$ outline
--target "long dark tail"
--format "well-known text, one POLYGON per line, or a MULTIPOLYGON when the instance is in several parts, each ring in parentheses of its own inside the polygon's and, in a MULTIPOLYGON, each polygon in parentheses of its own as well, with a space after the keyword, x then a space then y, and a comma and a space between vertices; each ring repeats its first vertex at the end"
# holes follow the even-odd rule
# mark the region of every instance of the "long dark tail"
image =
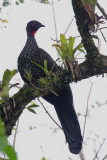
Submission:
POLYGON ((67 143, 68 141, 70 151, 75 154, 78 154, 80 151, 82 147, 82 139, 81 132, 78 120, 73 106, 73 99, 72 92, 69 85, 65 87, 58 93, 58 96, 56 96, 52 94, 42 97, 50 103, 54 105, 55 109, 61 124, 66 138, 67 143))

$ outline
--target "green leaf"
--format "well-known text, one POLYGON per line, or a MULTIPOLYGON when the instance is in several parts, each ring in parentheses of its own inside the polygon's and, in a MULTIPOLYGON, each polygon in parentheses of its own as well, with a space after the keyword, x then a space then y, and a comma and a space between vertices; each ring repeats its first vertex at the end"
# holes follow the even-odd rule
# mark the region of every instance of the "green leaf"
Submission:
POLYGON ((11 145, 7 145, 4 151, 5 151, 5 152, 9 158, 9 160, 17 160, 17 157, 16 153, 11 145))
POLYGON ((66 59, 66 58, 68 55, 68 46, 64 44, 62 44, 61 47, 62 55, 62 59, 66 59))
POLYGON ((0 117, 0 152, 2 152, 6 153, 9 158, 9 160, 17 160, 17 156, 16 153, 11 145, 8 144, 7 136, 5 135, 5 131, 3 122, 2 121, 0 117))
POLYGON ((24 0, 19 0, 20 3, 24 3, 24 0))
POLYGON ((0 21, 3 23, 8 23, 8 21, 4 19, 1 19, 0 17, 0 21))
POLYGON ((74 43, 75 41, 75 37, 69 37, 69 41, 68 45, 69 49, 73 50, 74 43))
POLYGON ((10 85, 9 84, 10 81, 13 77, 18 71, 15 69, 11 71, 7 69, 7 71, 6 69, 3 75, 2 86, 10 85))
POLYGON ((52 46, 57 47, 61 49, 61 46, 57 44, 52 44, 52 46))
POLYGON ((4 126, 2 121, 0 116, 0 136, 5 134, 4 126))
POLYGON ((44 68, 47 69, 47 60, 44 60, 44 68))
POLYGON ((39 105, 33 104, 27 107, 30 108, 39 107, 39 105))
POLYGON ((44 60, 44 71, 47 76, 49 73, 49 72, 47 68, 47 60, 44 60))
POLYGON ((56 49, 62 60, 66 60, 68 58, 72 63, 74 60, 74 55, 77 50, 81 51, 81 52, 85 53, 83 49, 81 48, 84 48, 82 44, 80 44, 82 43, 78 44, 74 49, 75 37, 69 37, 69 40, 67 44, 67 41, 64 35, 62 33, 60 36, 61 42, 61 46, 56 44, 53 44, 53 47, 54 45, 56 49))
POLYGON ((0 117, 0 151, 3 151, 7 145, 7 138, 5 134, 4 126, 2 121, 0 117))
POLYGON ((1 103, 5 102, 5 99, 6 101, 9 97, 9 90, 8 86, 7 86, 3 87, 3 88, 0 92, 0 96, 3 101, 1 101, 1 103))
POLYGON ((56 96, 58 96, 58 94, 52 89, 49 90, 56 96))
POLYGON ((43 67, 37 63, 32 61, 31 62, 35 64, 44 71, 47 76, 49 73, 49 71, 47 69, 47 60, 44 60, 44 67, 43 67))
POLYGON ((47 81, 46 77, 41 77, 43 78, 38 79, 38 82, 41 84, 46 85, 47 81))
POLYGON ((15 1, 16 5, 19 5, 19 2, 16 1, 16 3, 15 1))
POLYGON ((78 49, 79 51, 85 54, 86 54, 84 50, 82 49, 78 49))
POLYGON ((33 63, 43 70, 45 69, 42 67, 42 66, 35 62, 31 61, 33 63))
POLYGON ((78 47, 75 47, 74 51, 73 49, 73 53, 74 55, 76 51, 84 47, 83 46, 80 42, 77 46, 78 47))
POLYGON ((33 113, 36 114, 35 110, 31 109, 32 108, 27 107, 28 110, 33 113))
POLYGON ((55 76, 53 79, 53 82, 56 84, 60 78, 59 78, 55 76))
POLYGON ((4 103, 4 100, 0 99, 0 103, 4 103))
POLYGON ((73 48, 75 40, 75 37, 69 37, 69 41, 68 45, 69 55, 71 59, 73 56, 73 48))
POLYGON ((32 75, 31 70, 27 71, 28 70, 23 70, 25 71, 25 75, 24 75, 26 79, 27 79, 30 83, 32 79, 32 75))
POLYGON ((68 46, 67 41, 64 35, 62 34, 60 34, 61 44, 62 57, 64 60, 67 56, 68 50, 68 46))
POLYGON ((56 45, 55 47, 56 49, 61 58, 63 57, 61 52, 60 51, 56 45))
POLYGON ((40 160, 46 160, 46 158, 44 157, 40 160))
POLYGON ((2 134, 0 134, 0 151, 4 151, 7 145, 8 144, 6 135, 2 134))
POLYGON ((67 48, 68 48, 66 44, 62 43, 61 42, 61 46, 56 44, 51 45, 54 46, 55 46, 56 49, 62 60, 64 60, 66 58, 67 54, 67 48), (60 49, 59 50, 59 48, 60 48, 60 49), (61 50, 61 51, 60 52, 60 50, 61 50))
POLYGON ((31 108, 39 107, 39 105, 33 104, 27 107, 27 109, 31 112, 35 114, 37 113, 31 108))
POLYGON ((15 69, 11 71, 7 69, 7 71, 6 69, 3 75, 2 84, 2 90, 0 91, 0 95, 3 100, 7 99, 9 96, 9 83, 10 81, 17 72, 17 70, 15 69))
POLYGON ((5 6, 11 5, 11 3, 5 0, 4 0, 2 6, 7 7, 5 6))
POLYGON ((19 2, 17 1, 15 2, 17 6, 18 5, 20 4, 18 3, 24 3, 24 0, 19 0, 19 2))
POLYGON ((40 2, 45 4, 49 3, 48 0, 41 0, 40 2))
POLYGON ((64 35, 65 34, 60 34, 60 38, 61 42, 62 43, 66 45, 67 45, 67 41, 64 35))

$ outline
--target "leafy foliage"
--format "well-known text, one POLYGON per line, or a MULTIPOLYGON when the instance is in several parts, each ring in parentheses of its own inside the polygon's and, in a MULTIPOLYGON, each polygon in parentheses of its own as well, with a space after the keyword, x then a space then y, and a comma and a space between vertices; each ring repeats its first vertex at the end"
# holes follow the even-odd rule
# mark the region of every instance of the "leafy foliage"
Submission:
POLYGON ((4 101, 7 100, 9 98, 9 94, 10 86, 9 88, 10 85, 9 84, 14 75, 17 73, 17 70, 15 69, 11 71, 7 69, 7 71, 6 69, 3 75, 2 82, 0 84, 0 98, 1 96, 0 103, 6 102, 4 101))
MULTIPOLYGON (((46 76, 47 77, 43 77, 39 79, 38 78, 38 83, 41 88, 40 87, 40 91, 41 89, 45 91, 50 91, 57 96, 57 93, 55 92, 54 91, 52 88, 51 84, 53 83, 56 84, 58 80, 58 79, 55 74, 54 75, 51 68, 51 71, 48 71, 47 66, 47 60, 44 60, 44 67, 43 67, 40 65, 32 61, 32 63, 33 63, 39 67, 45 72, 46 76)), ((54 67, 53 65, 52 69, 54 67)))
POLYGON ((33 108, 39 107, 39 105, 38 105, 33 102, 34 103, 27 107, 28 110, 33 113, 36 114, 35 110, 33 108))
POLYGON ((40 160, 46 160, 46 158, 44 157, 40 160))
MULTIPOLYGON (((2 4, 3 7, 7 7, 7 6, 11 5, 11 1, 9 0, 4 0, 2 4)), ((17 4, 15 5, 19 5, 20 3, 24 3, 24 0, 18 0, 14 2, 17 4)))
POLYGON ((4 19, 0 18, 0 21, 3 23, 8 23, 8 21, 4 19))
MULTIPOLYGON (((7 6, 11 5, 11 0, 4 0, 2 4, 3 7, 7 7, 7 6)), ((41 3, 47 4, 50 3, 49 0, 36 0, 39 1, 41 3)), ((24 3, 24 0, 18 0, 14 2, 17 4, 15 5, 19 5, 20 3, 24 3)))
POLYGON ((15 151, 12 146, 8 144, 7 136, 5 135, 5 131, 4 126, 0 117, 0 152, 3 152, 8 156, 9 160, 17 160, 17 156, 15 151))
POLYGON ((18 0, 20 1, 16 1, 16 5, 19 5, 20 3, 24 3, 24 0, 18 0))
POLYGON ((50 2, 47 0, 40 0, 41 3, 48 4, 50 2))
POLYGON ((2 4, 2 6, 6 7, 7 6, 11 4, 9 1, 10 0, 4 0, 2 4))
POLYGON ((44 71, 47 76, 49 73, 48 69, 47 68, 47 60, 44 60, 44 67, 43 67, 37 63, 36 63, 32 61, 32 63, 36 64, 36 65, 44 71))
POLYGON ((27 71, 25 69, 25 73, 24 77, 30 82, 31 82, 32 78, 31 70, 27 71))
POLYGON ((61 45, 53 44, 53 47, 54 45, 63 62, 67 71, 71 72, 73 76, 74 81, 75 79, 75 77, 81 77, 81 76, 78 63, 75 58, 75 56, 74 58, 76 52, 79 51, 85 53, 83 47, 82 43, 79 43, 74 49, 75 37, 69 37, 68 43, 64 35, 62 34, 60 35, 61 45))
POLYGON ((67 41, 64 35, 62 34, 60 35, 61 45, 53 44, 53 47, 54 45, 56 49, 62 60, 66 60, 67 58, 71 61, 73 62, 74 60, 74 56, 75 54, 78 50, 84 53, 85 53, 83 49, 82 50, 83 46, 82 43, 79 43, 74 49, 75 37, 69 37, 68 44, 67 41))

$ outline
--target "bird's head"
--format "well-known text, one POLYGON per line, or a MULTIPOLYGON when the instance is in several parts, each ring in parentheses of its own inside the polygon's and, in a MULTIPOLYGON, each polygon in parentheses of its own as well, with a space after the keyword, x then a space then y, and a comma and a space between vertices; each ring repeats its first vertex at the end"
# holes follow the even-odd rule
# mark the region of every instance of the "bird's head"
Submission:
POLYGON ((28 36, 30 33, 30 35, 34 36, 37 31, 40 27, 46 27, 44 25, 37 21, 33 20, 33 21, 28 22, 26 29, 28 36))

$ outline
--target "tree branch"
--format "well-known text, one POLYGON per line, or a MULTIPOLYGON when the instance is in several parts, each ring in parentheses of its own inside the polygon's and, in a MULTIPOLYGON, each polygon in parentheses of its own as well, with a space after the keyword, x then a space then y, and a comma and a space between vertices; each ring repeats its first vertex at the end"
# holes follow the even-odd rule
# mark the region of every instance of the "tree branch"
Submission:
POLYGON ((106 73, 107 71, 107 57, 100 54, 98 48, 96 47, 89 30, 89 26, 90 18, 87 13, 81 1, 82 0, 71 0, 72 2, 73 9, 75 14, 76 22, 78 29, 79 32, 81 36, 82 40, 82 42, 87 53, 86 57, 86 61, 84 62, 80 65, 82 76, 82 77, 87 78, 91 76, 102 74, 106 73))
POLYGON ((96 4, 98 8, 101 12, 107 21, 107 15, 104 9, 104 7, 103 9, 97 1, 97 4, 96 4))

